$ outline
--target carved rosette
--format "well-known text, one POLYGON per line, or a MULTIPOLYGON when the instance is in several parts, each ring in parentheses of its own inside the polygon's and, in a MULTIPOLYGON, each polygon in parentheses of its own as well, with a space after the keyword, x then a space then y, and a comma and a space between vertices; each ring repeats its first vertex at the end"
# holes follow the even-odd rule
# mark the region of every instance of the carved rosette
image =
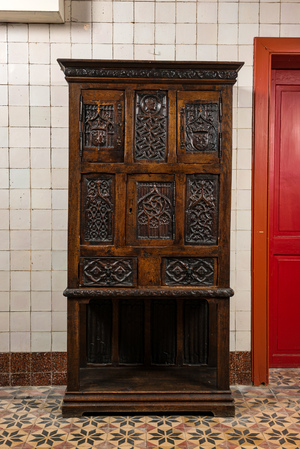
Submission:
POLYGON ((181 124, 181 140, 180 144, 181 148, 185 148, 187 154, 213 153, 218 151, 219 116, 219 104, 210 102, 211 103, 188 103, 180 110, 181 124))
POLYGON ((210 258, 165 258, 165 285, 182 285, 187 286, 191 285, 193 286, 197 285, 210 286, 214 284, 214 259, 210 258))
POLYGON ((185 221, 185 239, 187 244, 208 245, 217 244, 218 238, 218 204, 219 184, 218 175, 210 175, 198 174, 196 175, 187 175, 187 182, 186 206, 185 221))
POLYGON ((164 161, 166 156, 167 138, 167 96, 166 92, 158 92, 149 91, 145 92, 136 92, 136 106, 135 129, 135 160, 158 161, 164 161))
POLYGON ((137 182, 137 237, 143 239, 173 239, 174 219, 174 182, 137 182))
POLYGON ((99 177, 85 178, 85 187, 84 210, 85 215, 84 230, 84 237, 86 241, 94 243, 99 242, 112 242, 113 238, 113 214, 114 210, 113 197, 113 177, 99 175, 99 177))
POLYGON ((133 286, 133 258, 83 258, 82 275, 82 285, 87 286, 111 286, 115 285, 126 286, 133 286))

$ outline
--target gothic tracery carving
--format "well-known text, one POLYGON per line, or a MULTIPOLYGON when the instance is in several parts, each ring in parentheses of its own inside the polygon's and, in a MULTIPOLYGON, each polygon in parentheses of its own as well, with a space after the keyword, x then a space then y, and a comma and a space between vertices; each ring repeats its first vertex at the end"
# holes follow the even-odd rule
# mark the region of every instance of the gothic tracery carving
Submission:
POLYGON ((117 114, 115 118, 115 104, 84 104, 84 147, 86 148, 97 147, 99 151, 101 148, 110 149, 121 148, 122 142, 122 107, 121 103, 117 103, 117 114))
POLYGON ((133 284, 133 258, 100 258, 94 259, 85 258, 83 261, 83 285, 90 286, 94 285, 99 286, 123 285, 132 286, 133 284))
POLYGON ((206 286, 213 285, 214 281, 214 260, 211 258, 167 258, 165 262, 165 281, 166 285, 204 285, 206 286))

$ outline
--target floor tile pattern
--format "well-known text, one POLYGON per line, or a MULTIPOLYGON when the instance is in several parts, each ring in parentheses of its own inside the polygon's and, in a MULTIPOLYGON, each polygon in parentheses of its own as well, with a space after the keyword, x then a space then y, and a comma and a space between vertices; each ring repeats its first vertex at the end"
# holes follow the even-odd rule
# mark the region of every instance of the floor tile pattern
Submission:
POLYGON ((236 415, 232 418, 224 418, 205 416, 100 416, 64 419, 61 414, 61 404, 65 387, 12 387, 0 388, 0 448, 31 449, 36 448, 43 449, 52 448, 59 449, 88 448, 101 449, 158 448, 167 449, 192 449, 196 448, 211 449, 283 449, 300 448, 300 369, 273 369, 270 373, 270 384, 266 387, 233 386, 232 390, 236 407, 236 415))

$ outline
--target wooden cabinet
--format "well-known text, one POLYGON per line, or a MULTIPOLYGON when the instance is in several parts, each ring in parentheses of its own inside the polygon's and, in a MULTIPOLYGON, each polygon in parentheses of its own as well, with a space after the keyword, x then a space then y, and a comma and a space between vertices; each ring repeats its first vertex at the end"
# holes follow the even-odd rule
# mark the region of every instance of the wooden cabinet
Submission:
POLYGON ((230 230, 232 89, 241 63, 159 62, 58 60, 69 84, 70 102, 70 122, 68 286, 64 293, 68 298, 68 383, 63 405, 63 415, 75 416, 93 412, 105 413, 128 412, 150 413, 212 412, 217 415, 233 415, 234 408, 229 386, 229 299, 233 293, 229 286, 229 240, 230 230))

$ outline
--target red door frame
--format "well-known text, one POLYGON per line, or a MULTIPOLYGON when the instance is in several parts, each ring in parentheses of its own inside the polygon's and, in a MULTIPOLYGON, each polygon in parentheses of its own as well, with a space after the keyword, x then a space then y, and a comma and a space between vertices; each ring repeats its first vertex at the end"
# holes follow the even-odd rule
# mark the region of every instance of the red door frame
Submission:
POLYGON ((269 379, 268 342, 268 221, 268 168, 270 139, 269 138, 269 116, 271 84, 272 55, 300 55, 300 38, 262 38, 254 38, 254 64, 253 103, 253 141, 252 212, 252 369, 254 385, 267 384, 269 379))

